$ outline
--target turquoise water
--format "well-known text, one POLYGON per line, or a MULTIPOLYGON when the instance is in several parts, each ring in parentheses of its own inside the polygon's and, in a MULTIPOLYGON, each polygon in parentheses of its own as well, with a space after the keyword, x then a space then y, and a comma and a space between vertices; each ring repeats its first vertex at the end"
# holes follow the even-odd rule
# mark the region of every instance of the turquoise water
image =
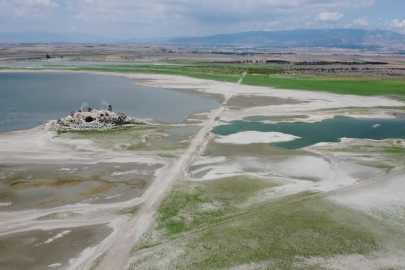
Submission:
POLYGON ((40 125, 49 120, 68 116, 72 110, 78 110, 83 102, 87 102, 91 108, 97 108, 101 106, 101 101, 108 101, 115 110, 137 118, 153 118, 159 121, 169 123, 180 122, 187 118, 190 114, 214 109, 220 106, 217 102, 195 95, 166 89, 132 86, 132 80, 123 77, 85 74, 43 73, 0 73, 0 132, 27 129, 40 125))
POLYGON ((261 122, 255 122, 237 121, 233 122, 229 125, 225 125, 219 126, 214 129, 214 134, 224 135, 228 135, 244 131, 277 132, 298 136, 302 138, 291 142, 275 143, 271 145, 283 148, 290 149, 296 149, 312 145, 321 142, 339 142, 341 137, 379 140, 388 139, 405 139, 405 120, 377 119, 359 119, 348 117, 335 117, 335 118, 315 123, 299 123, 301 122, 290 123, 265 124, 261 122), (378 127, 372 127, 377 124, 381 125, 378 127))
POLYGON ((301 119, 305 119, 309 117, 310 116, 304 115, 280 115, 278 116, 251 116, 243 118, 243 120, 254 122, 263 121, 271 121, 284 120, 301 119))

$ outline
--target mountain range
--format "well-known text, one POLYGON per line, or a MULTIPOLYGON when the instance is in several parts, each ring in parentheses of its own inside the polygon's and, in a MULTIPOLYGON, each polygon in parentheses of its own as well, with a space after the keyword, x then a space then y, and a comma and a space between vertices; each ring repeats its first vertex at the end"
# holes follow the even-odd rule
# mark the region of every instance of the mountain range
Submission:
POLYGON ((0 33, 0 43, 144 43, 166 45, 179 45, 183 46, 196 45, 212 47, 223 46, 243 46, 266 47, 326 47, 349 48, 365 48, 394 47, 403 46, 405 43, 405 36, 395 32, 386 30, 337 29, 302 29, 298 30, 270 31, 255 31, 197 37, 155 38, 157 39, 117 39, 105 38, 94 35, 82 33, 58 33, 36 32, 4 33, 0 33))
POLYGON ((330 29, 326 30, 316 29, 313 30, 305 29, 299 30, 273 31, 256 31, 217 35, 202 37, 186 37, 173 39, 169 42, 180 45, 185 44, 192 45, 190 44, 210 46, 227 46, 244 45, 260 47, 327 47, 350 48, 375 47, 405 45, 405 36, 392 31, 380 30, 341 29, 330 29))

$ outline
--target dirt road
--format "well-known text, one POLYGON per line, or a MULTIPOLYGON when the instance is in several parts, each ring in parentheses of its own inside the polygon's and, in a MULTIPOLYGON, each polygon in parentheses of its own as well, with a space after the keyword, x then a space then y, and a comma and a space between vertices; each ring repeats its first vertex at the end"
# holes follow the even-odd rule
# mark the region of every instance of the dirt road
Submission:
MULTIPOLYGON (((165 175, 161 174, 155 181, 158 187, 145 203, 135 217, 129 221, 124 231, 114 243, 106 255, 97 268, 99 270, 123 269, 127 261, 131 249, 140 238, 148 229, 152 223, 156 212, 159 206, 170 190, 174 182, 179 178, 184 177, 184 173, 196 154, 207 138, 207 136, 214 126, 216 121, 225 109, 225 105, 234 93, 230 92, 225 98, 224 104, 218 109, 213 111, 210 115, 204 126, 196 135, 192 140, 188 149, 177 161, 165 175)), ((81 269, 86 269, 90 266, 88 261, 83 261, 83 264, 77 267, 81 269)), ((246 74, 245 71, 235 86, 238 87, 246 74)))

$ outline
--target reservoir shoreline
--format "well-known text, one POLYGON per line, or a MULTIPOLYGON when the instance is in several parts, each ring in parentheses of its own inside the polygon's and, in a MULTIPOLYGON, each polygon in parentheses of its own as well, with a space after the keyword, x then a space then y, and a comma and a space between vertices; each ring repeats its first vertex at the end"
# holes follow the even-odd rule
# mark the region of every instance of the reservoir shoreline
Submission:
POLYGON ((93 109, 101 101, 106 100, 112 104, 117 111, 122 112, 131 117, 144 120, 149 123, 170 125, 175 124, 187 124, 190 116, 207 112, 220 106, 217 100, 191 92, 190 93, 162 87, 156 87, 138 86, 133 78, 111 74, 103 74, 83 72, 25 71, 0 71, 0 75, 8 73, 14 75, 10 78, 6 77, 2 87, 3 97, 3 102, 0 106, 4 108, 0 117, 0 132, 12 131, 29 129, 66 116, 72 111, 78 108, 84 102, 88 102, 93 109), (56 77, 45 74, 75 74, 61 80, 60 75, 56 77), (23 76, 18 74, 40 74, 40 76, 23 76), (110 76, 90 77, 86 76, 106 75, 110 76), (129 81, 123 81, 112 78, 122 78, 129 81), (73 85, 69 80, 77 80, 73 85), (34 95, 31 100, 30 95, 34 95))
MULTIPOLYGON (((392 113, 397 109, 374 108, 378 106, 403 107, 405 103, 384 97, 368 97, 295 90, 283 90, 266 87, 256 87, 170 75, 61 71, 23 71, 18 72, 83 73, 125 77, 134 81, 135 85, 186 91, 192 90, 203 95, 222 95, 227 102, 237 95, 243 106, 226 107, 226 102, 218 108, 198 114, 200 122, 198 131, 192 131, 186 140, 180 139, 181 148, 156 148, 151 150, 134 146, 133 139, 140 144, 166 138, 165 132, 134 134, 134 130, 111 134, 75 136, 47 131, 44 125, 27 130, 0 133, 0 164, 15 165, 4 169, 16 174, 0 176, 5 177, 4 184, 9 189, 22 188, 14 192, 25 191, 33 192, 38 188, 58 190, 60 184, 71 185, 64 188, 73 190, 86 183, 87 194, 80 190, 76 195, 82 200, 76 201, 60 201, 46 200, 47 207, 0 212, 0 236, 30 231, 34 228, 47 231, 62 228, 78 228, 92 225, 105 224, 113 230, 104 240, 76 255, 72 264, 66 267, 73 269, 89 269, 98 258, 102 258, 98 269, 123 269, 130 257, 138 258, 139 253, 130 253, 133 248, 154 225, 161 205, 175 184, 183 185, 196 180, 210 180, 227 177, 252 175, 261 177, 282 179, 282 185, 269 188, 251 199, 260 201, 308 192, 314 192, 309 197, 328 195, 335 191, 357 186, 387 173, 384 168, 367 166, 343 159, 345 151, 336 156, 327 149, 350 146, 354 149, 363 143, 368 146, 371 141, 355 140, 343 140, 339 143, 316 145, 299 150, 279 150, 265 144, 269 138, 257 137, 250 146, 239 143, 247 137, 232 137, 231 143, 216 143, 212 131, 215 127, 251 116, 263 116, 310 115, 304 119, 293 119, 292 121, 319 121, 341 115, 376 117, 393 117, 392 113), (137 196, 117 198, 122 192, 113 193, 114 186, 103 186, 95 190, 93 184, 106 185, 99 176, 117 177, 117 183, 126 175, 130 178, 137 173, 142 181, 145 168, 149 168, 151 180, 145 184, 145 191, 137 196), (18 170, 27 164, 55 166, 45 172, 54 174, 56 179, 47 179, 46 183, 40 182, 41 176, 30 178, 31 173, 18 170), (93 175, 92 167, 107 163, 113 167, 110 171, 103 171, 93 175), (83 173, 83 178, 62 178, 63 182, 57 182, 58 178, 83 173), (263 104, 260 97, 267 101, 277 101, 271 104, 263 104), (82 172, 76 163, 88 168, 82 172), (16 183, 24 172, 27 177, 16 183), (34 179, 38 187, 29 186, 34 179), (96 198, 101 199, 101 203, 94 203, 96 198), (244 106, 250 102, 252 106, 244 106)), ((376 153, 370 152, 370 157, 357 157, 363 162, 379 162, 369 158, 376 153)), ((388 146, 379 142, 370 143, 383 149, 388 146)), ((401 149, 405 143, 402 139, 396 146, 401 149)), ((283 135, 276 133, 272 138, 280 139, 283 135)), ((1 203, 13 202, 13 197, 6 197, 7 201, 1 203)))

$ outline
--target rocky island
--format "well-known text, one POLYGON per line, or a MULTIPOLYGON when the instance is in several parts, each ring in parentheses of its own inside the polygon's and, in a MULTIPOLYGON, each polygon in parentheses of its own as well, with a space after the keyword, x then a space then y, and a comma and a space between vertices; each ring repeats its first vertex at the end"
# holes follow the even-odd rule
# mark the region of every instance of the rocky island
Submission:
POLYGON ((147 124, 138 119, 133 118, 121 113, 114 111, 111 105, 103 101, 100 109, 91 109, 87 103, 83 103, 79 111, 72 111, 70 115, 55 121, 51 121, 48 126, 50 130, 61 131, 95 130, 105 130, 114 129, 120 127, 124 125, 142 125, 147 124))

